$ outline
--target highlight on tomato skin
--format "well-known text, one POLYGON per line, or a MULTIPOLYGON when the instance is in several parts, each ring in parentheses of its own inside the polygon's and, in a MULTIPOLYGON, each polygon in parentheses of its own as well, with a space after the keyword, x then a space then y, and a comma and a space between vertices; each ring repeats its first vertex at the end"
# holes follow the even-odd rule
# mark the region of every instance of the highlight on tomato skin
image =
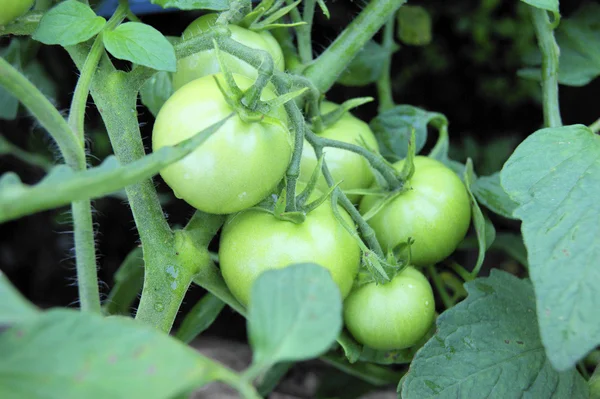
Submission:
POLYGON ((431 285, 423 274, 412 266, 408 266, 397 275, 390 282, 383 284, 369 283, 353 290, 344 302, 344 318, 346 327, 356 341, 373 349, 388 350, 409 348, 417 344, 429 332, 435 317, 435 301, 431 285))
MULTIPOLYGON (((456 173, 437 160, 422 156, 416 156, 414 160, 415 173, 405 184, 406 191, 398 195, 394 200, 387 204, 374 216, 368 221, 385 251, 390 251, 411 238, 414 242, 411 246, 411 264, 421 267, 439 262, 454 252, 467 233, 471 220, 471 201, 466 188, 456 173)), ((360 211, 363 215, 376 205, 381 197, 365 196, 360 204, 360 211)), ((404 159, 394 164, 396 170, 401 170, 404 164, 404 159)))
MULTIPOLYGON (((278 122, 273 123, 265 118, 256 122, 246 122, 238 115, 233 116, 198 148, 185 158, 161 170, 160 174, 176 195, 197 209, 211 214, 227 214, 237 212, 256 204, 273 191, 284 175, 292 155, 292 138, 287 127, 287 116, 282 105, 270 109, 267 115, 278 122)), ((153 128, 152 144, 154 152, 165 146, 174 145, 194 135, 210 125, 223 119, 235 111, 227 102, 216 83, 214 78, 223 79, 221 74, 202 77, 191 82, 178 90, 168 99, 160 110, 153 128)), ((253 80, 241 75, 233 75, 237 84, 243 91, 252 85, 253 80)), ((266 86, 261 95, 262 100, 275 99, 275 94, 266 86)))

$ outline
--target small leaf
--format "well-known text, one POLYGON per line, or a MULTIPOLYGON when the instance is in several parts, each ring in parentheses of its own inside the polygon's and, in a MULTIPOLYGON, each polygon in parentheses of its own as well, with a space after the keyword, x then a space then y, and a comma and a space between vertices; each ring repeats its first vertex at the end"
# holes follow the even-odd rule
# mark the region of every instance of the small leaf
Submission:
POLYGON ((447 125, 447 120, 444 115, 437 113, 429 112, 419 108, 408 105, 399 105, 380 114, 369 123, 380 145, 381 152, 388 160, 393 161, 399 160, 405 158, 408 152, 408 144, 413 128, 415 131, 416 139, 415 143, 417 155, 424 146, 427 139, 427 127, 429 123, 438 128, 442 125, 447 125))
POLYGON ((364 86, 375 82, 381 76, 385 61, 389 56, 389 51, 373 40, 369 40, 348 66, 338 79, 338 83, 347 86, 364 86))
POLYGON ((325 0, 317 0, 317 4, 318 4, 321 10, 327 19, 330 19, 330 13, 325 3, 325 0))
POLYGON ((493 212, 504 217, 511 219, 515 219, 513 213, 518 204, 514 202, 504 190, 500 183, 500 173, 498 172, 488 176, 478 177, 472 186, 473 192, 478 201, 493 212))
POLYGON ((492 245, 491 249, 499 250, 504 252, 520 263, 528 269, 527 250, 520 235, 508 233, 502 233, 497 235, 492 245))
POLYGON ((151 4, 156 4, 166 9, 171 8, 176 8, 182 10, 208 10, 221 11, 228 10, 229 6, 230 0, 151 0, 151 4))
POLYGON ((173 90, 171 74, 165 71, 160 71, 151 77, 141 88, 140 93, 141 102, 149 109, 152 114, 156 117, 160 109, 169 97, 173 94, 173 90))
POLYGON ((429 44, 432 40, 432 25, 431 18, 426 9, 420 6, 411 6, 403 5, 398 11, 397 16, 398 28, 397 35, 399 40, 408 45, 419 46, 423 46, 429 44))
POLYGON ((277 270, 267 271, 260 275, 253 286, 249 309, 248 325, 249 339, 254 351, 253 364, 270 366, 280 361, 296 361, 313 358, 325 352, 332 345, 342 328, 342 302, 339 290, 327 269, 314 264, 296 264, 277 270))
POLYGON ((486 227, 486 219, 481 211, 472 191, 472 186, 476 178, 474 173, 473 166, 471 159, 468 158, 463 178, 471 200, 471 206, 472 220, 477 236, 479 250, 476 264, 473 270, 473 274, 477 275, 482 265, 485 258, 485 253, 490 243, 485 242, 489 239, 495 238, 495 230, 492 237, 491 234, 486 227))
POLYGON ((559 13, 559 0, 520 0, 525 3, 537 8, 543 9, 554 13, 559 13))
POLYGON ((584 399, 588 397, 587 383, 574 369, 563 372, 556 371, 546 357, 535 318, 536 309, 534 292, 531 283, 494 268, 489 278, 479 278, 465 285, 469 295, 465 300, 442 314, 437 320, 437 332, 416 355, 402 384, 401 398, 408 399, 465 397, 474 398, 515 398, 519 397, 584 399))
POLYGON ((161 71, 162 70, 172 72, 176 72, 176 61, 175 52, 172 44, 156 29, 146 24, 135 22, 128 22, 120 25, 112 31, 105 32, 104 37, 104 44, 107 50, 116 58, 125 60, 161 71))
POLYGON ((81 2, 74 0, 67 0, 60 3, 45 13, 32 37, 36 40, 49 45, 60 45, 64 47, 74 45, 86 41, 95 36, 101 31, 106 23, 106 21, 103 17, 97 16, 89 6, 81 2))
POLYGON ((34 305, 25 299, 17 289, 13 286, 5 275, 0 270, 0 298, 2 298, 0 301, 0 327, 2 327, 27 320, 28 318, 35 317, 38 313, 34 305))
POLYGON ((49 311, 17 325, 0 335, 0 397, 43 398, 114 398, 137 397, 162 399, 184 393, 205 383, 218 370, 212 361, 198 355, 194 350, 158 331, 128 318, 118 316, 105 318, 92 313, 61 309, 49 311), (57 361, 56 353, 60 355, 60 361, 57 361))
POLYGON ((198 301, 194 307, 189 311, 175 335, 175 337, 183 342, 188 343, 198 336, 212 325, 226 304, 221 300, 212 294, 206 293, 202 299, 198 301))
POLYGON ((513 214, 523 222, 521 228, 529 259, 529 273, 535 288, 541 337, 550 360, 557 370, 569 370, 591 350, 600 344, 600 291, 597 286, 600 276, 598 261, 600 257, 600 203, 597 199, 600 194, 600 138, 582 124, 538 130, 521 143, 507 162, 501 172, 501 182, 506 192, 520 205, 513 214))

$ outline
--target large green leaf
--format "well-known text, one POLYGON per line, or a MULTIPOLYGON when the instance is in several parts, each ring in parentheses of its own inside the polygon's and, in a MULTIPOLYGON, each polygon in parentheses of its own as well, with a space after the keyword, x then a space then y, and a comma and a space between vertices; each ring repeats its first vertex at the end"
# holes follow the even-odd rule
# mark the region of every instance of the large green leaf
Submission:
POLYGON ((559 0, 522 0, 523 2, 528 4, 534 7, 557 13, 559 12, 559 0))
POLYGON ((128 318, 115 316, 106 318, 90 313, 61 309, 51 311, 19 324, 4 332, 0 337, 0 397, 8 399, 15 398, 84 398, 88 399, 129 398, 163 399, 187 392, 205 383, 219 373, 219 367, 210 360, 202 357, 190 348, 160 332, 128 318))
POLYGON ((13 286, 5 275, 0 270, 0 327, 8 325, 25 320, 33 316, 37 315, 37 309, 21 295, 19 291, 13 286))
POLYGON ((528 252, 530 276, 535 287, 541 336, 549 358, 557 370, 568 370, 589 351, 600 343, 600 291, 597 286, 600 281, 600 201, 600 138, 582 124, 557 128, 542 129, 529 136, 517 149, 505 165, 501 173, 501 182, 506 191, 519 205, 513 214, 523 221, 522 232, 528 252))
POLYGON ((556 372, 548 360, 541 342, 535 317, 535 299, 531 283, 494 268, 489 278, 480 278, 466 284, 468 295, 467 299, 442 314, 437 320, 437 332, 417 354, 401 386, 401 397, 406 399, 441 398, 535 398, 576 399, 589 397, 586 381, 575 370, 556 372))
POLYGON ((120 165, 117 159, 112 156, 106 159, 100 166, 82 171, 74 171, 66 165, 55 166, 46 177, 36 185, 30 186, 22 183, 17 175, 11 172, 3 174, 0 180, 0 222, 11 220, 31 213, 56 207, 78 200, 94 198, 109 194, 130 185, 151 177, 165 167, 189 154, 206 140, 226 122, 228 118, 210 126, 191 138, 184 141, 173 147, 166 147, 127 165, 120 165))
POLYGON ((342 302, 340 293, 328 270, 315 264, 295 264, 279 270, 272 270, 262 273, 253 285, 251 299, 248 312, 248 323, 249 339, 254 351, 253 363, 269 366, 278 362, 303 360, 315 357, 325 352, 334 342, 342 329, 342 302))

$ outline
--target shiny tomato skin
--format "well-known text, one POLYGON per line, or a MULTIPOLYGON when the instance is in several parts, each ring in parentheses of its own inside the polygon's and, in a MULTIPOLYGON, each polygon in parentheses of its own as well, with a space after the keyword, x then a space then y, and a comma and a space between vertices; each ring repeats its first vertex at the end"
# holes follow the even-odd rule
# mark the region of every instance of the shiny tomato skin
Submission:
POLYGON ((435 303, 432 289, 430 284, 423 274, 414 268, 409 266, 386 284, 369 283, 352 291, 345 301, 344 306, 344 318, 347 329, 358 342, 372 348, 382 350, 391 350, 408 348, 418 343, 428 333, 435 317, 435 303))
MULTIPOLYGON (((295 263, 312 262, 320 265, 328 269, 339 288, 342 298, 346 297, 351 289, 360 264, 361 256, 360 249, 357 242, 343 227, 334 216, 330 201, 326 201, 307 215, 306 220, 300 224, 280 220, 271 214, 249 209, 228 217, 223 229, 220 240, 219 257, 221 271, 227 285, 235 297, 243 304, 247 306, 249 302, 252 284, 261 273, 267 270, 283 268, 295 263)), ((350 227, 355 225, 348 214, 340 208, 340 213, 350 227)))
MULTIPOLYGON (((254 205, 270 193, 284 176, 292 154, 293 140, 287 128, 287 116, 282 105, 271 110, 266 118, 258 122, 246 123, 236 114, 196 150, 183 159, 161 170, 160 174, 177 196, 201 211, 216 214, 227 214, 236 212, 254 205)), ((231 114, 234 110, 227 104, 214 79, 223 79, 221 73, 192 81, 173 94, 162 107, 156 119, 153 131, 152 143, 154 152, 162 147, 179 143, 231 114)), ((236 82, 242 89, 246 89, 254 82, 250 79, 240 75, 234 75, 236 82)), ((274 98, 275 94, 267 88, 262 93, 262 100, 274 98)))
MULTIPOLYGON (((370 188, 375 178, 368 162, 364 157, 346 150, 335 148, 324 148, 324 158, 335 182, 343 181, 339 187, 343 190, 370 188)), ((319 136, 352 144, 361 145, 361 138, 366 143, 368 147, 377 151, 379 150, 378 144, 372 131, 366 123, 347 112, 341 119, 318 134, 319 136)), ((300 180, 305 181, 309 180, 317 163, 316 155, 311 145, 305 139, 304 143, 301 161, 300 180)), ((321 113, 327 113, 336 109, 340 105, 326 101, 321 104, 321 113)), ((324 192, 328 191, 328 186, 323 176, 320 176, 317 187, 324 192)), ((354 194, 347 197, 354 203, 358 203, 360 196, 354 194)))
MULTIPOLYGON (((423 156, 417 156, 414 161, 415 171, 412 177, 406 184, 408 190, 383 207, 377 214, 368 221, 385 251, 391 250, 399 244, 407 241, 410 236, 414 241, 411 247, 411 263, 416 266, 423 266, 439 262, 450 255, 464 238, 470 225, 471 215, 471 200, 464 184, 454 172, 439 161, 423 156)), ((365 214, 374 206, 380 197, 366 195, 360 203, 360 213, 365 214)), ((397 170, 401 170, 404 161, 400 161, 393 165, 397 170)))
MULTIPOLYGON (((214 50, 208 50, 193 54, 178 61, 177 70, 173 77, 173 84, 175 91, 192 80, 222 71, 214 50)), ((231 38, 249 47, 266 51, 273 57, 275 70, 284 71, 284 58, 281 48, 274 37, 267 31, 257 32, 235 25, 227 25, 231 33, 231 38)), ((186 39, 208 32, 215 23, 217 18, 217 14, 207 14, 196 19, 184 31, 182 37, 186 39)), ((257 75, 257 70, 245 62, 229 54, 222 53, 223 58, 232 73, 237 73, 255 79, 257 75)))
POLYGON ((31 8, 34 3, 34 0, 4 0, 0 5, 1 10, 0 13, 0 26, 5 25, 11 22, 15 19, 23 15, 31 8))

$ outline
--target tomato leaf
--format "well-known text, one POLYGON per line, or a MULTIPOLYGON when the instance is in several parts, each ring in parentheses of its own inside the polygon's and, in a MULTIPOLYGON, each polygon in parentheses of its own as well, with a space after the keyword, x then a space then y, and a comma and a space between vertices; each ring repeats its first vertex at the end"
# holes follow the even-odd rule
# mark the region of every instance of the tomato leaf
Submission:
POLYGON ((520 0, 529 5, 531 6, 549 11, 558 14, 559 12, 559 0, 520 0))
POLYGON ((23 321, 37 315, 37 310, 34 305, 27 301, 16 288, 12 285, 7 277, 0 271, 0 298, 3 298, 0 302, 0 327, 23 321))
POLYGON ((173 93, 173 88, 171 74, 165 71, 159 71, 148 80, 142 87, 140 91, 140 97, 141 101, 150 111, 156 118, 160 109, 166 101, 173 93))
POLYGON ((488 176, 478 177, 472 186, 473 193, 479 202, 492 211, 497 214, 510 219, 515 219, 513 213, 517 206, 518 206, 503 189, 500 183, 500 173, 498 172, 488 176))
POLYGON ((541 129, 529 136, 515 151, 505 165, 501 173, 501 182, 506 191, 519 205, 513 214, 523 221, 521 229, 529 255, 529 272, 535 288, 541 336, 549 358, 556 369, 567 370, 600 343, 600 319, 597 311, 600 307, 600 292, 597 287, 600 276, 598 261, 600 254, 599 230, 600 204, 597 200, 600 184, 600 138, 583 125, 574 125, 557 128, 541 129))
POLYGON ((74 45, 86 41, 95 36, 101 31, 106 23, 104 18, 96 15, 94 11, 87 5, 81 2, 74 0, 67 0, 60 3, 45 13, 32 37, 34 39, 45 44, 67 46, 74 45))
POLYGON ((588 389, 585 381, 574 369, 562 372, 556 371, 546 357, 535 318, 535 297, 531 283, 494 268, 489 278, 479 278, 464 285, 469 295, 464 301, 444 312, 437 320, 437 332, 417 354, 401 386, 401 397, 407 399, 425 398, 468 397, 472 398, 495 397, 509 398, 522 396, 524 392, 534 398, 588 398, 588 389))
POLYGON ((209 327, 211 326, 221 312, 225 305, 225 303, 211 293, 206 293, 202 299, 198 301, 194 307, 189 311, 175 335, 175 337, 184 342, 188 343, 198 336, 209 327))
POLYGON ((114 275, 115 283, 104 303, 104 310, 110 315, 130 315, 133 302, 139 295, 143 287, 144 271, 144 265, 142 247, 135 247, 127 256, 117 271, 114 275))
MULTIPOLYGON (((600 25, 598 21, 600 17, 600 5, 595 2, 584 2, 580 9, 567 19, 562 19, 555 35, 560 51, 558 80, 560 84, 571 86, 584 86, 600 75, 600 25)), ((519 76, 536 80, 541 80, 541 53, 537 49, 525 57, 525 61, 530 67, 519 71, 519 76)))
POLYGON ((96 314, 63 309, 49 311, 15 326, 0 335, 0 397, 89 398, 125 397, 164 398, 187 392, 205 383, 215 370, 214 362, 202 357, 188 347, 158 331, 128 318, 122 317, 104 318, 96 314), (60 360, 55 356, 41 354, 59 354, 60 360))
POLYGON ((173 46, 158 30, 146 24, 135 22, 128 22, 118 26, 117 28, 104 34, 104 44, 106 48, 114 57, 125 60, 161 71, 176 72, 176 58, 173 46))
POLYGON ((503 251, 504 252, 527 268, 528 268, 527 250, 520 235, 508 233, 499 233, 496 237, 491 247, 491 249, 503 251))
POLYGON ((427 125, 430 123, 436 127, 443 125, 447 125, 447 120, 445 116, 441 114, 433 112, 429 112, 419 108, 408 105, 399 105, 380 114, 369 123, 380 145, 381 154, 391 161, 395 161, 405 158, 408 152, 409 139, 414 128, 416 138, 415 143, 417 155, 424 146, 427 139, 427 125))
POLYGON ((279 270, 270 270, 261 274, 253 285, 251 299, 248 311, 248 324, 249 340, 254 350, 253 364, 270 366, 280 361, 295 361, 313 358, 327 351, 338 336, 342 327, 342 302, 339 290, 328 270, 315 264, 308 263, 292 265, 279 270))
POLYGON ((363 86, 373 83, 381 76, 385 61, 389 56, 389 51, 373 40, 369 40, 348 66, 338 79, 338 83, 350 87, 363 86))
POLYGON ((182 10, 206 10, 223 11, 229 9, 230 0, 151 0, 151 3, 159 5, 164 8, 176 8, 182 10))
POLYGON ((109 194, 130 185, 151 177, 167 166, 185 157, 205 141, 227 121, 228 117, 208 127, 191 138, 184 141, 173 147, 166 147, 126 165, 120 165, 118 160, 112 156, 108 157, 100 166, 81 171, 76 171, 65 165, 59 165, 50 170, 47 176, 35 185, 31 186, 22 183, 17 175, 11 172, 5 173, 0 177, 0 222, 11 220, 31 213, 65 205, 76 200, 95 198, 109 194))
POLYGON ((423 46, 429 44, 432 40, 432 25, 431 18, 426 9, 420 6, 410 6, 404 5, 398 10, 397 15, 398 28, 397 35, 399 40, 408 45, 419 46, 423 46))
MULTIPOLYGON (((485 258, 485 252, 491 243, 487 241, 495 239, 495 229, 492 233, 488 224, 476 200, 472 190, 472 186, 476 178, 473 168, 472 160, 468 157, 463 179, 471 200, 471 215, 477 238, 479 248, 477 261, 472 274, 477 275, 482 265, 485 258)), ((493 224, 491 228, 493 230, 493 224)))

